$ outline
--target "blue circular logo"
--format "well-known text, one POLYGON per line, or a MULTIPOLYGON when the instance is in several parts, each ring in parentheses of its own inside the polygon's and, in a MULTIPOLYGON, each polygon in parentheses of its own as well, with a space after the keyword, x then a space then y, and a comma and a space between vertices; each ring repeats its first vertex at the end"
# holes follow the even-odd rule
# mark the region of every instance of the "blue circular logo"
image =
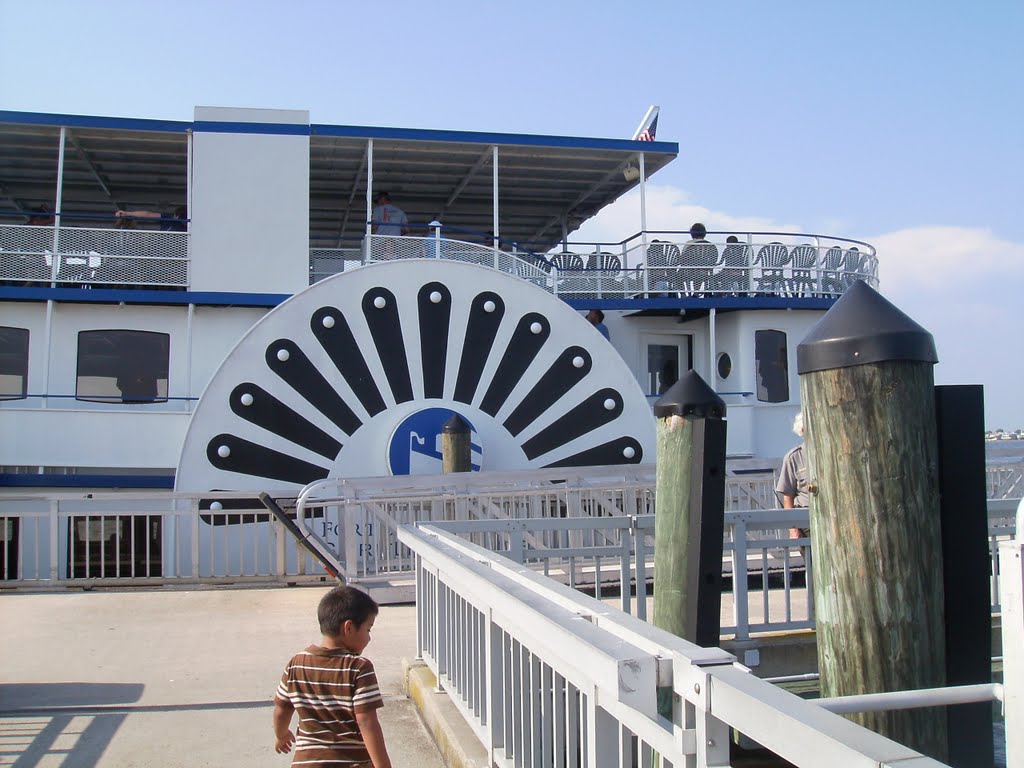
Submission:
MULTIPOLYGON (((390 471, 394 475, 425 474, 437 474, 442 472, 442 427, 456 412, 446 408, 430 408, 413 413, 401 422, 392 435, 388 447, 388 459, 390 471)), ((482 451, 478 434, 472 424, 463 416, 470 426, 472 451, 471 466, 472 471, 480 471, 482 451)))

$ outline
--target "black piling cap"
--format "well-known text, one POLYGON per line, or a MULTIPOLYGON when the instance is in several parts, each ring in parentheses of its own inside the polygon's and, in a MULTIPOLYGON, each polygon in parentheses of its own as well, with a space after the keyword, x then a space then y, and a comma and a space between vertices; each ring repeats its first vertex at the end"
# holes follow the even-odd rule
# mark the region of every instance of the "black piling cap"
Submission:
POLYGON ((887 361, 914 361, 934 363, 938 361, 933 336, 864 282, 857 280, 810 331, 797 348, 797 369, 799 374, 887 361))
POLYGON ((726 404, 695 371, 690 369, 654 404, 654 414, 656 418, 664 418, 675 415, 696 418, 724 419, 726 411, 726 404))
POLYGON ((469 424, 457 413, 453 413, 451 417, 443 424, 442 431, 443 434, 469 434, 471 430, 469 424))

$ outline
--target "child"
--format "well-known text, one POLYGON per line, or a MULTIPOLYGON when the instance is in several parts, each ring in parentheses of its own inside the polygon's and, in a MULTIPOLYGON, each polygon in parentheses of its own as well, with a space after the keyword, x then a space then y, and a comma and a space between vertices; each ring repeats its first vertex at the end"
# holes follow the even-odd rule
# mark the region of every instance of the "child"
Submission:
POLYGON ((318 768, 322 766, 392 768, 376 713, 383 704, 372 662, 360 656, 370 640, 370 632, 378 613, 378 605, 366 594, 347 585, 332 589, 322 598, 318 607, 318 620, 323 637, 319 646, 313 645, 293 657, 284 671, 274 701, 273 721, 276 740, 275 751, 286 754, 295 746, 294 764, 318 768), (291 716, 298 710, 298 736, 290 731, 291 716))

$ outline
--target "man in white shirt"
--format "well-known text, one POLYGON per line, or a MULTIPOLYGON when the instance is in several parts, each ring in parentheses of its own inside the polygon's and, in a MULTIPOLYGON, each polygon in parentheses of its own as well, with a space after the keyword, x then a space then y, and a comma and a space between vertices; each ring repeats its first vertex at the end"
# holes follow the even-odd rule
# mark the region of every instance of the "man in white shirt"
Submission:
POLYGON ((392 204, 388 192, 379 192, 373 197, 374 207, 372 211, 372 234, 383 235, 407 235, 410 231, 408 224, 408 218, 403 210, 392 204))

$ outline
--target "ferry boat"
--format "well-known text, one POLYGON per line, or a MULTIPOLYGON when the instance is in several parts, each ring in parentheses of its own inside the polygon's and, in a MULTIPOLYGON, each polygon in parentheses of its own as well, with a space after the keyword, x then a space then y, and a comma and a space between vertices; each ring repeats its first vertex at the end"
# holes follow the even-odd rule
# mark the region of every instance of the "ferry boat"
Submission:
POLYGON ((653 403, 681 374, 693 369, 719 393, 728 406, 728 453, 733 467, 769 468, 796 441, 789 427, 799 407, 795 347, 826 310, 858 279, 877 287, 878 260, 871 244, 845 238, 796 232, 699 232, 687 221, 671 232, 648 229, 644 214, 647 181, 678 156, 672 142, 315 124, 306 111, 197 107, 191 122, 0 111, 0 433, 0 497, 32 491, 142 489, 186 492, 295 490, 321 478, 440 472, 440 428, 455 413, 471 425, 474 469, 518 469, 649 463, 654 457, 653 403), (580 242, 571 235, 608 205, 635 189, 642 203, 636 229, 615 242, 580 242), (373 197, 383 190, 406 213, 408 224, 397 232, 375 228, 373 197), (590 310, 602 311, 608 340, 584 317, 590 310))

